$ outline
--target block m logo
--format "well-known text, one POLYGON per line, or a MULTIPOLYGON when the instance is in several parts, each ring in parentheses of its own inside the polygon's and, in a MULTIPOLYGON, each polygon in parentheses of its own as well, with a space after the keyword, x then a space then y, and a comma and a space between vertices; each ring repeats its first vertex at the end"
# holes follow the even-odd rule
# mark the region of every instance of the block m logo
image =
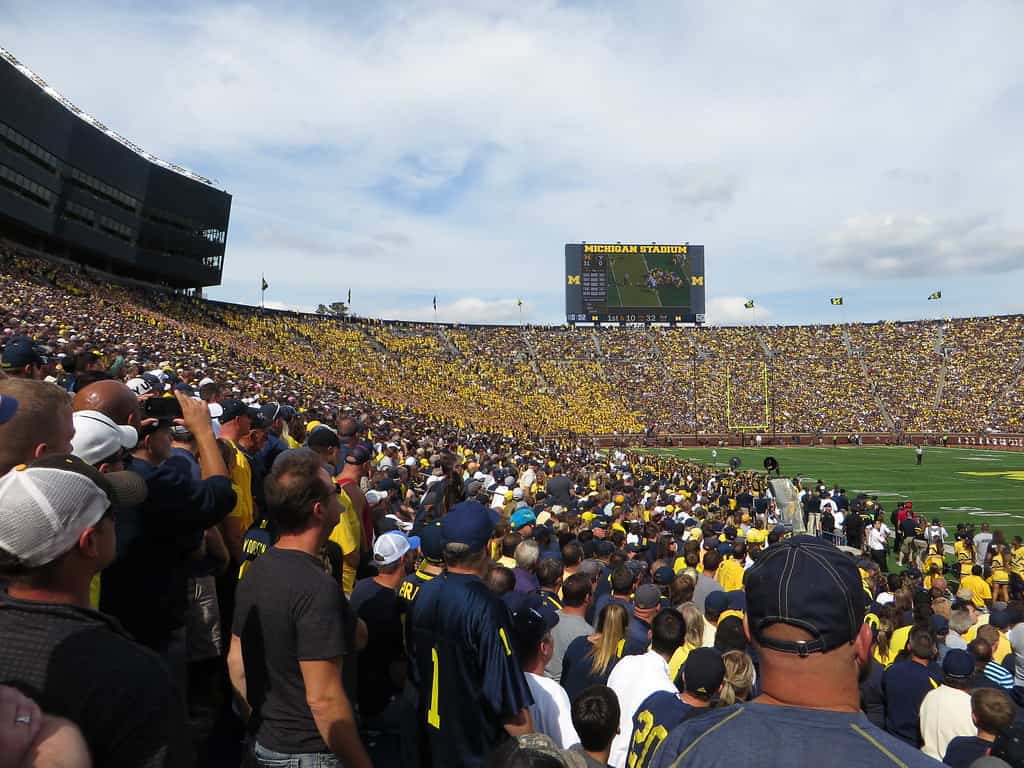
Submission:
POLYGON ((573 275, 569 274, 567 278, 568 285, 581 285, 581 275, 573 275))

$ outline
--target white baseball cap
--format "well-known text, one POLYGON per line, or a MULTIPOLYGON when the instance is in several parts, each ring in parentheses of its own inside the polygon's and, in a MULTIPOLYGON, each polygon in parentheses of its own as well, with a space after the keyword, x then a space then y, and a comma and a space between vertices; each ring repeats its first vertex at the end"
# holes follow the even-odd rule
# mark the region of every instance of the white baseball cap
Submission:
POLYGON ((126 471, 103 474, 77 457, 68 455, 48 455, 28 465, 20 465, 0 478, 0 548, 30 567, 46 565, 71 550, 85 529, 95 526, 112 505, 127 506, 139 504, 146 498, 147 489, 142 477, 134 472, 126 471))
POLYGON ((373 552, 373 562, 379 566, 387 566, 400 561, 411 548, 408 539, 399 533, 390 532, 380 535, 374 543, 373 552))
POLYGON ((124 450, 130 450, 136 447, 138 440, 138 433, 134 427, 115 424, 110 418, 101 412, 92 410, 84 410, 73 413, 75 433, 72 439, 72 454, 80 458, 86 463, 94 466, 124 450))

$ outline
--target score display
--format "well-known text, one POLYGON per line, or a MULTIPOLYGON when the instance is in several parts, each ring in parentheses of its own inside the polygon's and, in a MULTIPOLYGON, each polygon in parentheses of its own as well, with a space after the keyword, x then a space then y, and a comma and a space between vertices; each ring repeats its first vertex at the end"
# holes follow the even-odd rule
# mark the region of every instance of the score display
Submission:
POLYGON ((582 243, 565 245, 566 277, 566 317, 568 323, 703 323, 705 318, 705 291, 704 246, 685 244, 623 244, 582 243))

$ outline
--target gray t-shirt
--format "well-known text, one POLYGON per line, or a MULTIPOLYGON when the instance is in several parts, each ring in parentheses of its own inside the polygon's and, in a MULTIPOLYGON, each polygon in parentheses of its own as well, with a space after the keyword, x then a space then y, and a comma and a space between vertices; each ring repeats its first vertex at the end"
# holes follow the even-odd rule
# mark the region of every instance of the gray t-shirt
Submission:
POLYGON ((716 591, 723 591, 722 587, 717 580, 702 573, 701 573, 695 586, 693 597, 693 601, 702 615, 703 615, 705 607, 705 602, 708 595, 716 591))
POLYGON ((545 669, 545 676, 560 682, 563 657, 570 643, 577 637, 591 635, 594 631, 593 627, 581 617, 559 611, 559 623, 553 628, 551 633, 554 645, 554 655, 545 669))
POLYGON ((985 560, 988 548, 993 538, 992 532, 981 532, 974 537, 975 557, 975 564, 980 565, 984 565, 985 560))

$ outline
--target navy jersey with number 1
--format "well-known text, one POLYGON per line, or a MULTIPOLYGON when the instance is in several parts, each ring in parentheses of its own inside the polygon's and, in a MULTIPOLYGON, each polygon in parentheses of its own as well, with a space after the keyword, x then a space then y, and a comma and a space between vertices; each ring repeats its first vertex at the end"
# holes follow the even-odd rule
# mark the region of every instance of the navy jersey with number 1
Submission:
POLYGON ((653 757, 661 743, 668 736, 669 732, 694 712, 694 708, 680 700, 677 694, 664 691, 659 691, 652 694, 642 702, 633 718, 633 733, 630 741, 627 768, 645 768, 651 764, 653 757))
POLYGON ((412 607, 412 619, 421 708, 425 710, 426 728, 434 766, 484 766, 487 757, 506 737, 503 724, 533 703, 524 674, 512 650, 512 632, 508 610, 477 576, 448 572, 422 585, 412 607))

